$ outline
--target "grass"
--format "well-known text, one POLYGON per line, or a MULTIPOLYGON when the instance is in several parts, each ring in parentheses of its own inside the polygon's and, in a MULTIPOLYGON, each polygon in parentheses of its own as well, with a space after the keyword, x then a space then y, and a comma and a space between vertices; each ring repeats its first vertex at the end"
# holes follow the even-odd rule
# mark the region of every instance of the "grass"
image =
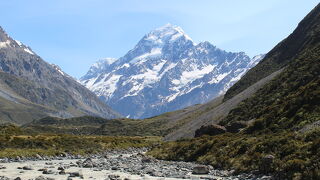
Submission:
POLYGON ((160 137, 151 136, 145 137, 137 137, 119 136, 115 137, 111 136, 91 136, 85 135, 47 134, 43 134, 24 132, 23 129, 13 125, 2 125, 0 128, 0 157, 32 156, 37 155, 35 154, 52 156, 55 155, 59 155, 63 153, 80 154, 89 154, 98 153, 110 149, 126 149, 130 147, 134 147, 138 148, 143 147, 150 147, 157 144, 161 141, 160 137))

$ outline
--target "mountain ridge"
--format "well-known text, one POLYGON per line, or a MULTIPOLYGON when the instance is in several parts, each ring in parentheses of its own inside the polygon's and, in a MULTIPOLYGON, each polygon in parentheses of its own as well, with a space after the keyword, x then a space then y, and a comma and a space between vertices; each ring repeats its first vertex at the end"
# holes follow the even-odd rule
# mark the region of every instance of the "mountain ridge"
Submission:
MULTIPOLYGON (((6 88, 1 88, 0 90, 2 97, 9 101, 16 98, 14 96, 19 96, 15 104, 29 103, 44 106, 49 111, 47 112, 38 112, 43 116, 54 115, 62 117, 69 117, 85 115, 101 116, 106 118, 119 117, 119 115, 104 104, 92 93, 64 72, 56 65, 51 65, 43 60, 29 47, 13 39, 1 28, 0 31, 0 70, 3 74, 1 77, 6 88), (56 113, 49 113, 48 112, 55 112, 56 113)), ((14 113, 14 109, 6 111, 2 111, 7 115, 2 116, 8 121, 12 121, 12 118, 7 118, 14 113)), ((31 115, 30 117, 24 120, 22 115, 16 122, 25 123, 34 120, 31 115)), ((37 115, 35 118, 39 118, 37 115)))

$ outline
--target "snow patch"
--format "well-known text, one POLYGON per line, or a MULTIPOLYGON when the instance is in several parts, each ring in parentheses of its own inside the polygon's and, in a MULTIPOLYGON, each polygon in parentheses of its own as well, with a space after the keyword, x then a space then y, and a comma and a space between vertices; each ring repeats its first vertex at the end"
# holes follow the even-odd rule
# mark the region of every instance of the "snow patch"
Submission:
POLYGON ((167 61, 163 60, 159 63, 155 65, 154 65, 152 69, 146 69, 143 73, 131 76, 124 84, 131 83, 134 85, 124 97, 131 96, 136 96, 141 90, 150 85, 160 80, 161 78, 161 76, 159 76, 159 73, 163 67, 166 62, 167 61))
POLYGON ((172 42, 183 36, 182 34, 178 33, 177 33, 173 35, 170 40, 172 42))
POLYGON ((126 63, 122 65, 119 69, 124 68, 129 68, 130 66, 130 64, 126 63))
POLYGON ((87 82, 86 83, 86 87, 87 87, 97 94, 98 96, 102 96, 102 95, 110 97, 112 96, 114 92, 117 88, 117 84, 120 79, 123 76, 115 74, 111 75, 108 74, 104 76, 103 79, 97 82, 96 83, 97 78, 94 78, 87 82))
POLYGON ((16 40, 14 41, 21 47, 23 45, 20 41, 16 40))
POLYGON ((28 48, 24 48, 24 51, 32 55, 34 55, 34 53, 28 48))
POLYGON ((65 75, 65 74, 58 65, 52 64, 51 65, 52 67, 61 74, 64 75, 65 75))
POLYGON ((167 72, 175 67, 176 67, 177 63, 170 63, 163 71, 160 76, 161 77, 167 72))
POLYGON ((185 71, 183 72, 179 81, 179 84, 183 86, 191 82, 192 82, 197 79, 201 78, 205 75, 213 71, 216 66, 214 65, 209 64, 201 69, 199 69, 196 67, 192 68, 194 69, 190 71, 185 71))
POLYGON ((141 63, 145 62, 146 59, 149 58, 160 56, 162 53, 162 48, 154 48, 148 53, 146 53, 139 56, 131 60, 130 63, 133 64, 137 63, 137 62, 141 63))
POLYGON ((253 67, 257 65, 265 56, 265 54, 259 54, 261 55, 257 55, 255 56, 251 59, 249 65, 248 63, 248 67, 253 67))
POLYGON ((226 73, 218 74, 219 75, 215 77, 210 81, 207 83, 211 84, 218 83, 228 75, 231 73, 229 72, 226 73))
POLYGON ((241 77, 248 71, 245 69, 235 77, 230 80, 230 82, 235 82, 241 79, 241 77))
POLYGON ((3 48, 7 48, 10 44, 11 42, 8 40, 4 42, 0 42, 0 49, 3 48))

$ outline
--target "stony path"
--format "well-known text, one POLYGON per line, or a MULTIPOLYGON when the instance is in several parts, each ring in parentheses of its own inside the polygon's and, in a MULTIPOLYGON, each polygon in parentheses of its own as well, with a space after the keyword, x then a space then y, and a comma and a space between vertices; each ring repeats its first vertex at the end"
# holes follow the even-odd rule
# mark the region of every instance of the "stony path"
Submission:
MULTIPOLYGON (((215 170, 209 166, 203 166, 192 163, 180 162, 160 161, 144 155, 140 149, 133 149, 128 151, 111 151, 98 155, 94 155, 90 157, 72 156, 48 158, 49 157, 40 157, 28 159, 24 158, 8 159, 2 159, 0 165, 0 180, 61 180, 89 179, 104 180, 132 180, 155 179, 160 180, 195 179, 206 179, 210 180, 217 179, 258 179, 250 175, 230 176, 230 172, 215 170), (204 174, 201 175, 195 175, 195 172, 204 174)), ((269 177, 257 178, 260 179, 265 179, 269 177)))

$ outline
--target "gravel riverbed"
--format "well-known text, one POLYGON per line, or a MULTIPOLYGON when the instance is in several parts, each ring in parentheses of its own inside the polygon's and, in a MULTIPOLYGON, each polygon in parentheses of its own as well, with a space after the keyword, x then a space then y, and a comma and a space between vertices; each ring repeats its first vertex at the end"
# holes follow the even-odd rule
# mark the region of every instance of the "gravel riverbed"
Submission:
POLYGON ((8 159, 8 158, 0 159, 0 180, 74 180, 78 179, 113 180, 135 180, 151 179, 167 180, 189 179, 226 180, 247 179, 266 180, 272 178, 268 176, 257 176, 249 174, 232 175, 232 171, 226 171, 216 170, 209 166, 205 166, 189 162, 178 162, 157 160, 151 157, 144 155, 145 149, 131 149, 127 150, 122 150, 108 151, 100 154, 87 156, 75 156, 66 154, 56 157, 44 157, 40 156, 29 158, 20 157, 8 159))

